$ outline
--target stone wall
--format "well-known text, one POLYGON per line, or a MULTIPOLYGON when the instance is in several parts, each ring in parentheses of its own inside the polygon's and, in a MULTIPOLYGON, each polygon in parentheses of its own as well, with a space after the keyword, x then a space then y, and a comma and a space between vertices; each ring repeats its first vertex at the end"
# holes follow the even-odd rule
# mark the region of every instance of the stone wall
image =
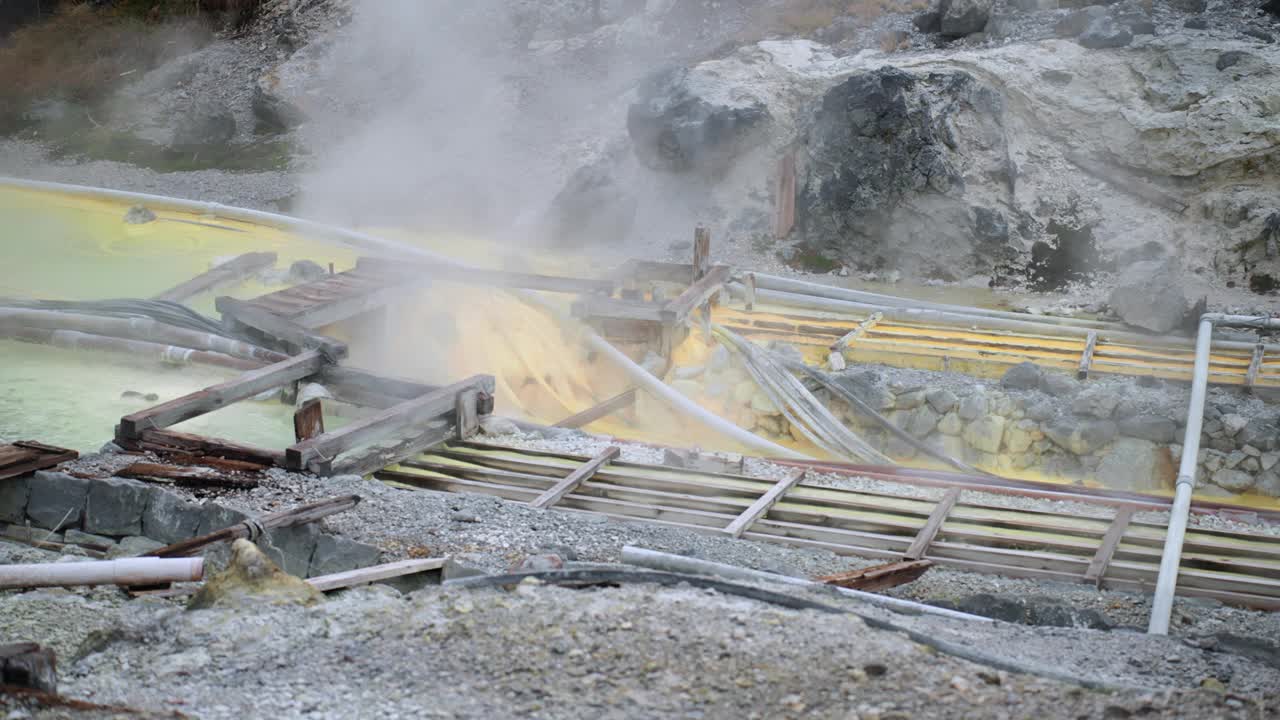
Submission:
MULTIPOLYGON (((136 555, 167 545, 235 525, 251 516, 216 502, 194 503, 161 487, 123 478, 83 479, 62 472, 40 471, 32 475, 0 483, 0 522, 29 525, 53 532, 49 540, 107 545, 109 557, 136 555)), ((381 551, 376 547, 324 532, 313 524, 270 530, 256 542, 283 570, 301 577, 312 577, 377 564, 381 551)), ((226 543, 211 547, 208 554, 216 563, 226 552, 226 543)))
MULTIPOLYGON (((1073 480, 1095 479, 1110 488, 1140 491, 1172 487, 1180 460, 1189 392, 1185 385, 1107 376, 1084 382, 1025 363, 1009 370, 999 382, 988 382, 951 374, 870 366, 844 369, 834 374, 842 386, 910 434, 957 458, 996 474, 1073 480)), ((1280 408, 1230 390, 1213 387, 1209 393, 1199 459, 1197 494, 1226 496, 1248 492, 1280 498, 1280 408)), ((738 363, 719 347, 704 366, 675 368, 672 386, 746 429, 773 439, 804 440, 738 363)), ((909 463, 920 459, 916 450, 819 388, 814 391, 840 419, 892 458, 909 463)), ((796 350, 779 345, 773 350, 792 353, 796 350)))

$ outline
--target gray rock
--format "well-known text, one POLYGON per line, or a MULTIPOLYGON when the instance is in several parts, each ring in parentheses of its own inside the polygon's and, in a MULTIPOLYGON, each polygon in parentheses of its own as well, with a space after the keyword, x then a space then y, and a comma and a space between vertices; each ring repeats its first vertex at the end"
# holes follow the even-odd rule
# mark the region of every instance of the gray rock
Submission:
POLYGON ((1246 57, 1246 54, 1240 51, 1228 51, 1219 55, 1216 64, 1216 70, 1223 71, 1238 64, 1242 59, 1246 57))
POLYGON ((161 488, 152 488, 150 498, 142 517, 142 535, 169 544, 188 539, 197 535, 202 515, 199 506, 161 488))
POLYGON ((1073 395, 1079 391, 1081 387, 1080 382, 1068 376, 1058 373, 1046 372, 1041 375, 1039 388, 1048 395, 1055 397, 1067 397, 1073 395))
POLYGON ((926 394, 924 390, 913 390, 897 395, 895 403, 895 407, 900 410, 913 410, 922 406, 925 402, 926 394))
POLYGON ((1225 432, 1228 436, 1234 437, 1248 425, 1249 419, 1241 415, 1233 413, 1227 413, 1222 416, 1220 421, 1225 432))
POLYGON ((831 371, 838 372, 845 370, 847 367, 847 363, 842 353, 841 352, 833 351, 828 356, 827 364, 831 371))
POLYGON ((962 37, 983 31, 990 16, 993 0, 949 0, 943 9, 940 20, 940 32, 947 37, 962 37))
POLYGON ((959 436, 963 430, 963 423, 958 414, 954 412, 949 412, 938 423, 937 430, 944 435, 949 436, 959 436))
POLYGON ((1007 389, 1020 390, 1027 390, 1036 389, 1041 384, 1042 371, 1034 362, 1027 361, 1014 366, 1007 371, 1001 379, 1001 386, 1007 389))
POLYGON ((1133 33, 1126 27, 1118 22, 1112 16, 1105 16, 1091 21, 1084 31, 1077 37, 1077 41, 1081 46, 1092 49, 1105 49, 1125 47, 1133 41, 1133 33))
POLYGON ((967 421, 972 421, 987 414, 989 406, 987 395, 983 391, 978 391, 961 399, 959 404, 958 413, 961 419, 967 421))
POLYGON ((1047 421, 1055 417, 1058 413, 1058 409, 1052 402, 1045 400, 1034 404, 1027 408, 1025 412, 1027 418, 1039 422, 1047 421))
POLYGON ((1280 468, 1273 467, 1271 470, 1265 470, 1259 475, 1253 488, 1255 492, 1268 497, 1280 497, 1280 468))
POLYGON ((37 471, 31 478, 26 514, 33 524, 39 527, 56 530, 80 526, 89 489, 89 480, 76 478, 61 472, 37 471))
POLYGON ((1259 416, 1251 419, 1235 436, 1235 441, 1241 445, 1251 445, 1264 452, 1280 448, 1280 418, 1274 417, 1263 417, 1259 416))
POLYGON ((1234 469, 1224 468, 1213 473, 1211 477, 1211 482, 1218 486, 1235 493, 1244 492, 1255 484, 1256 478, 1248 473, 1234 469))
POLYGON ((142 205, 134 205, 127 210, 124 219, 124 223, 132 225, 137 225, 146 224, 156 220, 157 216, 148 208, 142 205))
POLYGON ((958 402, 957 396, 949 390, 941 389, 928 391, 926 395, 926 400, 931 408, 936 412, 943 415, 948 413, 955 408, 958 402))
POLYGON ((313 523, 304 525, 272 529, 257 541, 260 550, 285 572, 300 577, 306 577, 320 573, 309 572, 314 553, 323 534, 313 523))
POLYGON ((1207 0, 1167 0, 1170 7, 1184 13, 1195 14, 1203 13, 1207 6, 1207 0))
POLYGON ((26 519, 26 510, 30 492, 31 476, 22 476, 0 481, 0 522, 22 524, 26 519))
POLYGON ((509 419, 492 415, 484 417, 481 421, 480 426, 483 433, 490 436, 511 435, 519 434, 519 428, 514 422, 509 419))
POLYGON ((909 418, 905 429, 913 436, 917 438, 925 438, 939 425, 940 416, 927 405, 923 405, 910 412, 909 418))
POLYGON ((630 233, 636 217, 637 199, 629 187, 619 181, 615 158, 606 158, 580 168, 571 175, 551 202, 542 221, 541 230, 549 245, 565 248, 577 248, 586 246, 602 237, 624 238, 630 233))
POLYGON ((1077 419, 1069 417, 1061 417, 1045 425, 1042 432, 1057 445, 1079 456, 1089 455, 1110 443, 1118 433, 1118 426, 1110 420, 1077 419))
POLYGON ((116 539, 111 537, 89 533, 74 529, 68 529, 64 534, 64 542, 74 544, 83 544, 100 545, 108 547, 116 544, 116 539))
POLYGON ((886 410, 895 408, 896 398, 876 372, 872 371, 853 371, 840 374, 835 377, 835 381, 839 386, 871 407, 876 410, 886 410))
POLYGON ((249 514, 211 502, 207 502, 200 506, 200 521, 196 531, 197 536, 214 532, 240 523, 249 518, 249 514))
POLYGON ((1113 389, 1095 386, 1087 389, 1076 396, 1071 405, 1072 412, 1078 415, 1091 416, 1106 420, 1112 416, 1121 397, 1113 389))
POLYGON ((1003 439, 1006 422, 1005 418, 997 415, 987 415, 968 424, 963 433, 963 438, 968 445, 982 452, 994 454, 999 452, 1003 439))
POLYGON ((1183 291, 1182 273, 1176 257, 1165 260, 1139 262, 1128 267, 1119 277, 1117 286, 1110 295, 1109 304, 1125 323, 1159 333, 1167 333, 1179 327, 1190 310, 1191 305, 1183 291))
POLYGON ((1010 453, 1024 453, 1031 447, 1034 441, 1034 435, 1038 430, 1037 424, 1033 421, 1028 419, 1021 419, 1007 425, 1004 434, 1004 446, 1010 453))
POLYGON ((171 145, 177 149, 196 149, 209 146, 226 146, 236 137, 237 127, 234 115, 228 110, 209 103, 197 103, 188 109, 187 113, 178 118, 173 130, 171 145))
POLYGON ((299 283, 312 282, 325 278, 329 273, 323 266, 316 262, 308 259, 299 259, 291 264, 288 271, 288 277, 290 282, 299 283))
POLYGON ((442 568, 441 581, 446 582, 451 580, 490 574, 484 563, 484 560, 480 556, 466 553, 458 553, 449 556, 442 568))
POLYGON ((1137 415, 1119 420, 1118 427, 1120 433, 1127 436, 1146 440, 1156 443, 1172 443, 1176 438, 1177 426, 1171 419, 1150 415, 1137 415))
POLYGON ((143 536, 129 536, 123 538, 108 550, 107 557, 112 558, 137 557, 161 548, 164 544, 143 536))
POLYGON ((148 487, 136 481, 119 478, 108 478, 92 481, 88 490, 84 521, 85 532, 116 536, 142 535, 142 518, 151 493, 148 487))
POLYGON ((1095 472, 1097 480, 1109 488, 1136 491, 1158 490, 1168 487, 1172 472, 1172 468, 1163 455, 1164 449, 1147 440, 1132 438, 1119 438, 1113 442, 1102 458, 1095 472))
POLYGON ((660 73, 641 84, 637 91, 638 99, 628 110, 627 127, 636 157, 649 169, 668 172, 695 172, 713 174, 724 170, 742 152, 751 146, 753 140, 768 124, 771 115, 764 103, 747 90, 735 93, 717 93, 716 79, 704 77, 698 69, 678 68, 660 73))
POLYGON ((377 564, 381 555, 381 550, 375 546, 362 543, 340 536, 321 534, 316 539, 314 552, 311 558, 310 569, 311 577, 346 571, 377 564))

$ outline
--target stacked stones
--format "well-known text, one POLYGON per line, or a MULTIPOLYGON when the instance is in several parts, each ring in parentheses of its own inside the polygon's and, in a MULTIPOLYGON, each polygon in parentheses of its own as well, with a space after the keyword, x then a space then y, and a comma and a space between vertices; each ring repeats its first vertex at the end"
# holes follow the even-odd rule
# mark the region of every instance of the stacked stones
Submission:
MULTIPOLYGON (((1186 407, 1163 390, 1143 387, 1141 382, 1117 377, 1083 383, 1028 362, 1011 368, 997 384, 942 373, 859 366, 832 375, 842 386, 905 431, 949 455, 994 473, 1079 480, 1094 479, 1107 487, 1140 491, 1172 487, 1180 458, 1186 407)), ((1252 406, 1222 391, 1207 406, 1196 492, 1213 496, 1251 492, 1280 498, 1280 408, 1252 406)), ((703 367, 675 369, 673 386, 742 427, 774 440, 803 439, 739 364, 721 347, 703 367)), ((909 461, 919 456, 918 451, 819 388, 814 394, 860 435, 895 459, 909 461)), ((797 352, 787 345, 777 345, 774 352, 797 352)))
MULTIPOLYGON (((132 556, 235 525, 249 518, 246 513, 212 502, 195 504, 163 488, 123 478, 85 479, 59 472, 39 471, 32 475, 0 483, 0 522, 26 524, 51 531, 50 540, 58 542, 98 544, 110 547, 108 557, 132 556)), ((379 548, 322 532, 314 524, 270 530, 257 541, 265 553, 285 571, 301 577, 311 577, 368 566, 379 561, 379 548)), ((225 559, 226 544, 213 547, 214 561, 225 559)))

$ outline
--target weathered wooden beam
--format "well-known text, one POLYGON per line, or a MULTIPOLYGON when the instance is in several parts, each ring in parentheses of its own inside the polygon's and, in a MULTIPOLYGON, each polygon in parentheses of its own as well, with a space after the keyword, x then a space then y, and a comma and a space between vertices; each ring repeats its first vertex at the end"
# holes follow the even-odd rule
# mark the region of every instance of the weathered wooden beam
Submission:
POLYGON ((695 283, 705 277, 711 266, 711 240, 710 229, 700 225, 695 228, 693 248, 693 279, 695 283))
POLYGON ((763 517, 782 496, 805 477, 806 470, 796 470, 775 484, 728 525, 723 531, 735 538, 741 538, 754 522, 763 517))
POLYGON ((918 560, 924 558, 946 519, 957 502, 961 492, 961 488, 950 488, 935 506, 929 518, 913 540, 903 557, 907 560, 918 560))
POLYGON ((322 592, 327 592, 420 573, 441 569, 446 562, 446 558, 427 558, 423 559, 409 559, 311 578, 305 581, 322 592))
POLYGON ((32 642, 0 644, 0 685, 31 689, 51 693, 57 693, 56 655, 53 650, 32 642))
POLYGON ((305 378, 317 372, 326 363, 320 352, 312 350, 287 360, 245 373, 231 380, 126 416, 120 422, 118 433, 126 438, 137 438, 145 430, 164 428, 252 397, 285 384, 305 378))
POLYGON ((750 312, 754 310, 754 306, 756 298, 756 276, 754 272, 747 272, 744 276, 744 283, 746 290, 744 305, 746 311, 750 312))
POLYGON ((21 441, 6 445, 0 445, 0 480, 21 476, 34 471, 53 467, 61 463, 77 459, 78 455, 77 451, 52 446, 32 441, 21 441))
POLYGON ((842 353, 857 340, 865 335, 873 329, 880 321, 883 317, 883 313, 875 312, 859 324, 859 326, 843 336, 829 348, 833 351, 842 353))
POLYGON ((1106 571, 1124 534, 1128 527, 1136 508, 1132 506, 1120 506, 1113 520, 1101 542, 1084 575, 1084 580, 1101 587, 1106 571))
POLYGON ((1255 347, 1252 353, 1250 364, 1247 371, 1244 387, 1246 393, 1252 394, 1254 391, 1258 374, 1259 374, 1265 350, 1265 344, 1259 343, 1255 347))
POLYGON ((210 437, 168 430, 145 430, 136 438, 124 437, 117 426, 116 442, 126 449, 166 453, 178 453, 192 455, 205 455, 268 466, 284 466, 285 452, 215 437, 210 437))
POLYGON ((186 557, 210 545, 242 538, 255 537, 260 531, 306 524, 355 507, 360 501, 359 495, 345 495, 313 502, 283 511, 272 513, 216 531, 148 552, 143 556, 160 557, 186 557))
POLYGON ((364 407, 372 407, 384 409, 405 400, 417 398, 439 388, 412 380, 376 374, 354 368, 335 365, 327 365, 321 370, 316 379, 328 389, 335 399, 364 407))
POLYGON ((293 470, 307 469, 314 462, 331 462, 340 455, 363 445, 404 431, 412 426, 445 414, 452 415, 456 408, 456 395, 467 390, 478 390, 477 403, 480 395, 492 395, 496 386, 494 377, 489 375, 477 375, 464 381, 438 389, 421 397, 409 400, 370 416, 353 422, 337 430, 297 443, 286 450, 286 465, 293 470))
POLYGON ((377 445, 348 453, 330 461, 318 460, 307 467, 321 476, 344 475, 365 475, 375 472, 442 445, 456 437, 452 423, 441 421, 426 424, 425 429, 390 445, 377 445))
POLYGON ((774 234, 776 239, 785 239, 791 232, 794 227, 795 221, 796 191, 797 187, 796 174, 796 159, 794 150, 789 150, 780 160, 776 186, 775 209, 775 221, 774 234))
POLYGON ((464 441, 470 438, 479 428, 478 399, 479 395, 478 391, 471 390, 457 393, 455 401, 455 436, 457 440, 464 441))
POLYGON ((815 581, 831 585, 870 592, 882 591, 914 581, 924 574, 934 563, 929 560, 908 560, 889 563, 847 572, 815 577, 815 581))
POLYGON ((1097 332, 1092 330, 1088 332, 1086 341, 1077 371, 1077 379, 1082 380, 1087 379, 1090 372, 1097 343, 1097 332))
POLYGON ((618 266, 609 274, 609 278, 617 282, 629 280, 636 282, 664 282, 686 286, 694 282, 693 267, 689 264, 655 261, 648 261, 631 259, 618 266))
POLYGON ((610 279, 589 279, 575 278, 428 263, 418 263, 378 258, 360 258, 356 267, 362 270, 370 270, 391 274, 410 276, 416 274, 434 275, 446 282, 504 288, 513 288, 562 293, 578 294, 611 293, 616 289, 616 284, 610 279))
POLYGON ((173 302, 182 302, 198 294, 209 291, 221 286, 237 282, 262 269, 273 266, 278 259, 275 252, 251 252, 239 256, 206 271, 176 286, 157 295, 152 299, 173 302))
POLYGON ((693 284, 680 295, 665 306, 662 311, 662 321, 678 324, 684 323, 694 309, 708 302, 710 298, 723 289, 724 284, 729 278, 729 266, 719 265, 711 269, 701 278, 693 284))
POLYGON ((658 304, 601 297, 591 297, 578 299, 571 306, 572 317, 583 319, 600 318, 611 318, 629 320, 641 320, 655 322, 662 322, 664 318, 664 308, 658 304))
POLYGON ((296 410, 293 416, 294 433, 296 442, 312 439, 324 433, 324 419, 322 403, 318 397, 306 402, 296 410))
POLYGON ((579 428, 626 408, 634 406, 636 395, 636 388, 631 388, 592 407, 564 419, 554 425, 554 427, 569 428, 579 428))
POLYGON ((610 446, 603 451, 559 481, 528 504, 534 508, 547 508, 553 506, 588 480, 602 467, 620 455, 620 448, 616 446, 610 446))
POLYGON ((215 487, 239 489, 255 489, 260 483, 254 478, 233 476, 207 468, 138 462, 116 472, 118 476, 146 480, 161 480, 173 485, 185 487, 215 487))
POLYGON ((316 350, 322 353, 327 361, 335 363, 346 357, 349 351, 348 346, 341 341, 316 333, 297 323, 245 301, 223 296, 215 299, 215 307, 222 315, 237 324, 251 329, 263 336, 275 348, 294 354, 310 350, 316 350))

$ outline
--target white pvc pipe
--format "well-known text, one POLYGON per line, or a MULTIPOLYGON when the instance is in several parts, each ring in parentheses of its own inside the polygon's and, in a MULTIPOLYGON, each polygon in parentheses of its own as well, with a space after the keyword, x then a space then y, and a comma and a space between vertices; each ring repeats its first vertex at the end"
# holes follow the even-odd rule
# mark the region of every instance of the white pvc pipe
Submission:
POLYGON ((102 561, 13 565, 0 565, 0 589, 114 584, 123 586, 152 585, 175 582, 199 581, 204 577, 203 558, 163 558, 142 557, 102 561))
POLYGON ((621 557, 624 562, 653 569, 671 572, 718 576, 726 579, 777 583, 808 587, 817 586, 832 588, 843 595, 894 610, 915 614, 926 614, 973 622, 994 623, 993 619, 888 596, 818 583, 814 581, 666 553, 633 546, 624 546, 621 557))
POLYGON ((1212 334, 1215 324, 1264 329, 1280 329, 1280 319, 1260 317, 1206 314, 1200 320, 1197 336, 1192 381, 1192 389, 1180 464, 1170 516, 1148 627, 1149 634, 1167 635, 1168 631, 1193 491, 1195 486, 1202 426, 1208 379, 1212 334))

